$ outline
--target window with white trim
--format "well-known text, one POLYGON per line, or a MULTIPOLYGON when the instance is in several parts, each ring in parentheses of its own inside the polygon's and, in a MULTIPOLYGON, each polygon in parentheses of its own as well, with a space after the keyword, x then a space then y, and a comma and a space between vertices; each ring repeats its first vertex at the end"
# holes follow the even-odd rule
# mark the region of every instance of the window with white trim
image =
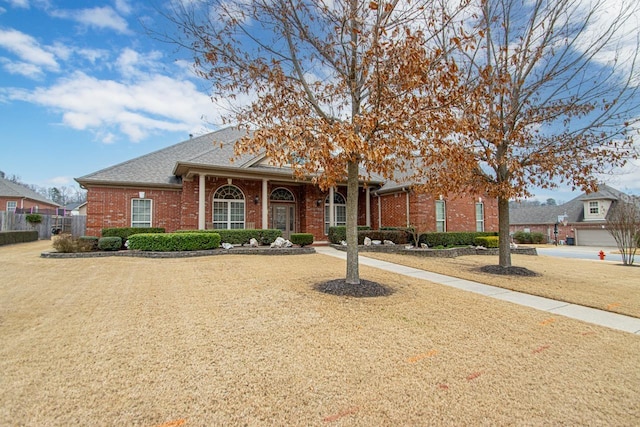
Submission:
MULTIPOLYGON (((333 201, 335 226, 346 226, 346 200, 344 196, 338 192, 334 192, 334 199, 333 201)), ((328 195, 325 200, 325 235, 328 235, 330 223, 330 200, 328 195)))
POLYGON ((597 201, 593 201, 589 202, 589 213, 592 215, 598 215, 599 213, 599 202, 597 201))
POLYGON ((152 226, 152 199, 131 199, 131 227, 135 227, 148 228, 152 226))
POLYGON ((475 204, 476 227, 476 231, 479 232, 484 232, 484 204, 481 202, 475 204))
POLYGON ((446 209, 445 202, 441 200, 435 201, 436 224, 436 232, 446 232, 446 209))
POLYGON ((6 208, 7 212, 15 212, 17 207, 17 202, 15 201, 7 201, 6 208))
POLYGON ((218 189, 213 196, 213 229, 245 229, 245 198, 242 192, 238 187, 231 185, 226 185, 218 189))

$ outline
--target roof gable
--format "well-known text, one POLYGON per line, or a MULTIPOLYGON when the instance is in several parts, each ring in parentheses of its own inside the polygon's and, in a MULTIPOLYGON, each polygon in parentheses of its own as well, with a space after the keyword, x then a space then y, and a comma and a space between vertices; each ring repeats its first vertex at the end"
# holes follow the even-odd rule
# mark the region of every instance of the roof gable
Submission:
POLYGON ((61 206, 54 202, 39 194, 33 190, 25 186, 8 180, 4 178, 0 178, 0 196, 4 197, 15 198, 25 198, 40 202, 49 204, 55 206, 61 206))

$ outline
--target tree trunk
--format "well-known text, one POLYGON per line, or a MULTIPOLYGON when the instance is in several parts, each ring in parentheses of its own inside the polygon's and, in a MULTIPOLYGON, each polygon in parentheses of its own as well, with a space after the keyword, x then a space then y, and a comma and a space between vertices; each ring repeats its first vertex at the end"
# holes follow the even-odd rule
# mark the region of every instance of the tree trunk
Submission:
POLYGON ((498 197, 499 234, 499 265, 503 267, 511 267, 510 233, 509 226, 510 219, 509 218, 509 199, 502 197, 498 197))
POLYGON ((346 220, 347 261, 346 268, 346 284, 360 284, 358 254, 358 236, 357 232, 358 208, 358 163, 351 161, 347 165, 348 176, 347 181, 346 220))

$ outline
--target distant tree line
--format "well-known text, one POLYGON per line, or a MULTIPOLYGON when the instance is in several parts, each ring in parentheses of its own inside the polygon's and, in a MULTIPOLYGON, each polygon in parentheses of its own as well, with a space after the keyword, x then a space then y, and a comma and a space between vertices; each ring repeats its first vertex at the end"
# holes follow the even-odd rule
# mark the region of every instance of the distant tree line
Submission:
POLYGON ((15 174, 7 175, 2 171, 0 171, 0 177, 17 184, 21 185, 34 191, 40 195, 62 206, 72 203, 81 203, 85 202, 87 197, 86 190, 81 189, 78 185, 51 187, 44 187, 22 182, 21 177, 15 174))
POLYGON ((509 203, 509 209, 517 209, 534 207, 549 206, 556 206, 564 204, 564 201, 557 202, 554 198, 549 198, 542 202, 535 200, 525 200, 519 201, 511 200, 509 203))

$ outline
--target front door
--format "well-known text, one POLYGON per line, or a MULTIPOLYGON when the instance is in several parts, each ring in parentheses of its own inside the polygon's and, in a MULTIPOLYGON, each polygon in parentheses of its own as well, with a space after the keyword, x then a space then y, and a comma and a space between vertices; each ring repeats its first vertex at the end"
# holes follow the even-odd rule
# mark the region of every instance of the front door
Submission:
POLYGON ((282 238, 289 239, 291 233, 295 232, 295 204, 272 204, 272 228, 282 230, 282 238))

